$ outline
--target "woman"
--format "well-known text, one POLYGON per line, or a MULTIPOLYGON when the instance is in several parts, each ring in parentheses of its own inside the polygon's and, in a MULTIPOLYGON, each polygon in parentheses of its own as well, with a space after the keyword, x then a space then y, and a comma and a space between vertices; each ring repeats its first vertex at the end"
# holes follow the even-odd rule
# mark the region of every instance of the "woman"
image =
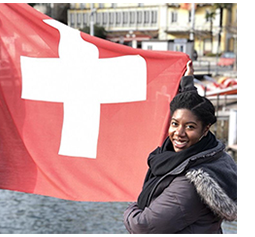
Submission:
POLYGON ((139 196, 137 202, 130 205, 124 213, 124 222, 127 229, 130 233, 137 233, 141 234, 150 233, 178 233, 183 234, 192 233, 213 234, 222 233, 221 224, 224 219, 230 221, 236 220, 237 214, 237 168, 235 163, 231 157, 224 151, 225 146, 209 131, 211 125, 216 122, 215 111, 214 107, 209 100, 203 97, 199 96, 193 83, 193 70, 191 60, 187 65, 187 71, 181 81, 181 89, 179 94, 174 98, 170 104, 171 118, 168 137, 164 142, 162 146, 157 148, 149 155, 148 160, 149 168, 144 183, 142 191, 139 196))

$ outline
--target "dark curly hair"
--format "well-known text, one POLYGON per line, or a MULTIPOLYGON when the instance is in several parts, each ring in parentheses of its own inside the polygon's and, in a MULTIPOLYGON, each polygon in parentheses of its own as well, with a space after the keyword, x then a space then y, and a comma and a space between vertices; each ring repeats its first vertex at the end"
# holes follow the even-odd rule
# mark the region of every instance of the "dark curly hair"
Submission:
POLYGON ((215 115, 215 109, 212 103, 207 98, 200 96, 197 92, 191 91, 187 91, 176 95, 173 99, 170 104, 170 111, 172 116, 176 109, 187 109, 193 112, 193 113, 202 123, 204 127, 205 127, 210 124, 214 124, 217 120, 216 116, 215 115))

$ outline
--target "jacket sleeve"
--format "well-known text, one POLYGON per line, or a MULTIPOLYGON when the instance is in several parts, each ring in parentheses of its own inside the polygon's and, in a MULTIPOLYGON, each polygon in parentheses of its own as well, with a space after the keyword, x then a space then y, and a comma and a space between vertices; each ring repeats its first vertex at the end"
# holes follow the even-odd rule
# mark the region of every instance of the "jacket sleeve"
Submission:
POLYGON ((194 85, 194 77, 192 76, 183 76, 181 79, 179 87, 179 93, 185 92, 188 91, 195 91, 196 93, 197 89, 194 85))
POLYGON ((144 234, 149 233, 158 233, 156 234, 165 233, 176 233, 182 230, 190 225, 198 219, 200 212, 204 207, 204 205, 198 195, 193 185, 189 182, 185 176, 180 176, 175 178, 171 184, 164 190, 160 196, 153 200, 149 207, 147 207, 143 210, 139 209, 136 203, 131 204, 124 213, 124 222, 127 229, 130 233, 144 234))

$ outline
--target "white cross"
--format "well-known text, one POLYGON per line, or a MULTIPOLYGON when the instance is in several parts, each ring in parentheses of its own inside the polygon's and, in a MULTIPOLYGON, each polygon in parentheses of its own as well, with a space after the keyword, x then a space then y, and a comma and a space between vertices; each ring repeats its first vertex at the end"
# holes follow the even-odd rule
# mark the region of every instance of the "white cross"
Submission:
POLYGON ((141 101, 146 100, 147 79, 146 70, 146 62, 140 55, 131 55, 119 57, 99 59, 99 52, 96 46, 83 40, 81 37, 80 32, 54 20, 44 20, 45 23, 59 30, 60 34, 59 53, 59 58, 34 58, 21 56, 22 88, 22 98, 26 99, 51 102, 59 102, 63 103, 64 109, 64 113, 61 142, 59 152, 60 155, 74 156, 92 158, 96 158, 100 118, 100 104, 105 103, 115 103, 141 101))

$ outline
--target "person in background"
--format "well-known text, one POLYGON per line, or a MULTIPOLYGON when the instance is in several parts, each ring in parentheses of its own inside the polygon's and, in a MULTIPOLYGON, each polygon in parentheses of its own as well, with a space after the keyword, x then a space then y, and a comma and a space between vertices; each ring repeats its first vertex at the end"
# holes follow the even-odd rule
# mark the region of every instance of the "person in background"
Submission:
POLYGON ((193 60, 196 61, 197 61, 198 55, 197 51, 195 49, 193 55, 193 60))
POLYGON ((237 217, 237 167, 232 157, 224 151, 225 146, 221 141, 217 140, 210 130, 211 125, 216 122, 215 111, 214 107, 208 99, 200 96, 197 92, 193 82, 193 72, 192 61, 187 62, 187 70, 181 80, 179 93, 173 99, 170 104, 170 110, 171 114, 169 130, 169 135, 161 146, 157 148, 149 154, 148 161, 148 169, 141 192, 138 198, 137 202, 131 204, 124 212, 124 223, 128 232, 141 234, 152 233, 158 234, 162 233, 197 234, 218 234, 222 233, 221 224, 223 220, 234 221, 237 217))

